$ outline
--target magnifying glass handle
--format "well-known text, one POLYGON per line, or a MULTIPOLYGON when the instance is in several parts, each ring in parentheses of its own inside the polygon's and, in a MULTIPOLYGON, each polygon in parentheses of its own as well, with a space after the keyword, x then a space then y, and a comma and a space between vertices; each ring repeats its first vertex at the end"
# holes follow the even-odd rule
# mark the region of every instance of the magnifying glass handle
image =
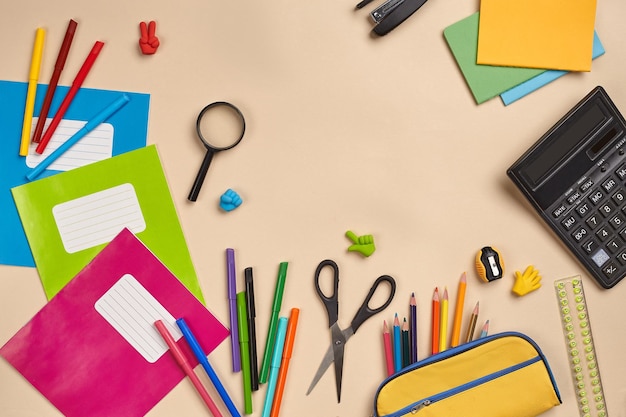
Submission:
POLYGON ((204 158, 201 166, 198 172, 187 200, 196 201, 201 188, 205 178, 212 159, 215 152, 209 149, 206 154, 204 158))

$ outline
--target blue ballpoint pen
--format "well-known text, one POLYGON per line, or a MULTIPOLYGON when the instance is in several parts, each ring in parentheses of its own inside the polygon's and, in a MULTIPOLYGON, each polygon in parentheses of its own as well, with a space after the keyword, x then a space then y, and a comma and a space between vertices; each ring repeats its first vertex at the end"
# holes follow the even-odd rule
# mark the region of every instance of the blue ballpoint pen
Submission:
POLYGON ((279 370, 282 358, 282 354, 288 321, 287 317, 280 317, 278 323, 276 337, 274 345, 274 349, 270 366, 269 371, 268 383, 264 405, 261 417, 269 417, 271 412, 273 399, 275 391, 279 370))
POLYGON ((191 348, 198 361, 205 370, 220 396, 224 402, 232 417, 241 417, 241 415, 234 404, 209 362, 205 353, 183 318, 178 318, 176 322, 185 339, 191 348))

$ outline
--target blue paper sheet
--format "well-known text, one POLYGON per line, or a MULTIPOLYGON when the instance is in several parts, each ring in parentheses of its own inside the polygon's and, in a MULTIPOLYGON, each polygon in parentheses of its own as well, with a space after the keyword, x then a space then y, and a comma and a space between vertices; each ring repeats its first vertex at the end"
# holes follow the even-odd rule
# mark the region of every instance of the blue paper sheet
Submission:
MULTIPOLYGON (((504 104, 508 105, 555 80, 568 73, 568 71, 552 70, 548 70, 531 79, 520 84, 512 88, 501 94, 501 98, 504 104)), ((596 32, 594 32, 594 37, 592 55, 592 60, 604 54, 605 52, 604 48, 596 32)))
MULTIPOLYGON (((26 83, 0 80, 0 232, 0 264, 31 267, 35 265, 10 189, 24 184, 28 181, 24 176, 31 170, 26 164, 26 158, 18 155, 27 87, 26 83)), ((108 120, 114 129, 112 154, 117 155, 146 146, 150 95, 146 94, 129 92, 130 102, 108 120)), ((80 88, 63 119, 86 121, 119 97, 121 92, 115 91, 80 88)), ((58 86, 53 99, 48 117, 53 117, 69 88, 64 86, 58 86)), ((34 116, 38 116, 48 85, 38 85, 36 97, 34 116)), ((46 177, 60 172, 46 169, 39 178, 46 177)))

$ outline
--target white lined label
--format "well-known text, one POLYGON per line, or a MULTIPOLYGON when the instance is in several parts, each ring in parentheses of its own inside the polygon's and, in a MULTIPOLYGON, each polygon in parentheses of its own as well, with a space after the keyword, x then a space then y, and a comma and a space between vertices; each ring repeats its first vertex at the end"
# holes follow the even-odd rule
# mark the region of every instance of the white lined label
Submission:
POLYGON ((175 340, 180 340, 182 334, 175 323, 175 319, 131 274, 124 274, 95 304, 95 308, 102 317, 135 349, 150 363, 156 362, 169 348, 154 326, 155 321, 162 320, 175 340))
POLYGON ((105 243, 110 242, 123 228, 127 228, 135 234, 146 230, 146 225, 134 187, 129 183, 121 185, 53 206, 53 215, 65 249, 69 253, 73 253, 105 243))
MULTIPOLYGON (((46 169, 59 171, 66 171, 106 159, 112 157, 113 148, 114 126, 108 123, 102 123, 88 133, 73 146, 64 153, 55 161, 49 165, 46 169)), ((31 143, 29 147, 29 152, 26 158, 26 165, 30 168, 34 168, 43 160, 69 139, 84 126, 88 122, 84 121, 71 120, 63 119, 59 124, 44 151, 42 155, 35 152, 38 143, 31 143)), ((53 119, 48 117, 44 129, 44 133, 53 119)), ((32 131, 34 132, 38 118, 34 117, 33 120, 32 131)))

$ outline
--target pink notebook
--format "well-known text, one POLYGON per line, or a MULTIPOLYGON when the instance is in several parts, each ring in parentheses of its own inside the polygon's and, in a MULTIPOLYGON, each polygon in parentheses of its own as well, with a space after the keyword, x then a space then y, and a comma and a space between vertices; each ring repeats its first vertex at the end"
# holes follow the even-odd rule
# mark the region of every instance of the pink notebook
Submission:
POLYGON ((184 318, 206 352, 210 352, 227 337, 228 331, 130 231, 125 229, 113 240, 13 337, 0 350, 0 354, 67 417, 128 416, 143 416, 185 377, 153 325, 156 319, 163 320, 192 364, 196 366, 197 362, 175 324, 175 319, 184 318))

